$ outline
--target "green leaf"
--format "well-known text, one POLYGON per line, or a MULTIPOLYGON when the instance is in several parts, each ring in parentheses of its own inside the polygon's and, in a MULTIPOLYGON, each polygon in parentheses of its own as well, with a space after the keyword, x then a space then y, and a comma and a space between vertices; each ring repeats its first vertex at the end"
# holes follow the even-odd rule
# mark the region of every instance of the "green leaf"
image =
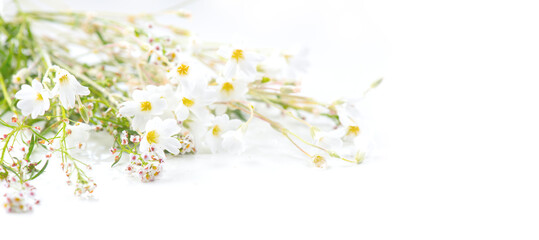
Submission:
POLYGON ((35 135, 32 135, 29 147, 28 152, 26 155, 25 159, 28 160, 29 160, 32 153, 35 145, 36 139, 35 135))
POLYGON ((27 180, 32 180, 36 178, 42 174, 48 165, 48 161, 49 163, 48 159, 47 162, 45 164, 37 174, 33 176, 29 179, 27 180))

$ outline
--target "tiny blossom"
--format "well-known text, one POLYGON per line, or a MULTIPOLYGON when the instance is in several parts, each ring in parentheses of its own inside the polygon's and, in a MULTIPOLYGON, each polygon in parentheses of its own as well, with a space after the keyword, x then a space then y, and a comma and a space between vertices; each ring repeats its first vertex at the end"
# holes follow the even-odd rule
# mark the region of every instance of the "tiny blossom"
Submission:
POLYGON ((128 131, 123 130, 121 136, 121 143, 122 145, 126 145, 128 144, 128 140, 129 136, 127 132, 128 131))
POLYGON ((251 51, 247 51, 243 48, 239 47, 234 48, 226 47, 221 47, 217 52, 217 54, 227 59, 227 61, 223 72, 226 77, 235 77, 238 71, 244 74, 244 76, 254 80, 255 75, 257 71, 257 64, 263 60, 264 58, 260 55, 251 51))
POLYGON ((14 74, 12 78, 12 82, 16 84, 21 84, 25 82, 25 78, 28 76, 29 72, 27 68, 22 68, 14 74))
POLYGON ((130 141, 134 143, 137 143, 141 141, 141 136, 139 135, 133 135, 130 137, 130 141))
POLYGON ((312 157, 312 162, 315 167, 321 168, 325 168, 327 167, 327 163, 325 158, 322 156, 318 154, 317 154, 312 157))
POLYGON ((192 153, 196 152, 195 143, 192 134, 188 133, 183 135, 179 138, 179 140, 181 144, 180 153, 183 154, 192 153))
POLYGON ((161 173, 162 169, 162 164, 160 163, 156 163, 152 162, 141 168, 138 172, 142 182, 150 182, 154 180, 156 176, 157 176, 161 173))
POLYGON ((93 196, 91 195, 94 191, 97 186, 97 184, 91 179, 90 179, 86 181, 78 181, 75 187, 75 195, 79 196, 80 197, 89 197, 93 196))
POLYGON ((164 150, 166 150, 174 154, 178 154, 180 149, 181 145, 177 138, 171 136, 177 134, 182 130, 177 124, 175 120, 171 119, 162 120, 158 117, 156 117, 147 122, 144 134, 140 145, 140 149, 144 152, 149 151, 154 152, 161 157, 165 157, 164 150))
POLYGON ((75 103, 76 97, 80 95, 82 96, 90 94, 90 92, 88 88, 81 85, 75 77, 67 71, 60 68, 56 68, 56 74, 54 79, 55 85, 52 91, 53 95, 58 95, 61 104, 64 108, 69 109, 74 107, 75 103))
POLYGON ((162 114, 167 107, 167 103, 165 99, 162 99, 159 95, 151 93, 147 91, 135 90, 133 93, 133 101, 128 101, 123 103, 119 110, 122 115, 127 116, 133 116, 133 121, 132 126, 135 130, 139 131, 143 130, 146 124, 151 118, 153 116, 162 114))

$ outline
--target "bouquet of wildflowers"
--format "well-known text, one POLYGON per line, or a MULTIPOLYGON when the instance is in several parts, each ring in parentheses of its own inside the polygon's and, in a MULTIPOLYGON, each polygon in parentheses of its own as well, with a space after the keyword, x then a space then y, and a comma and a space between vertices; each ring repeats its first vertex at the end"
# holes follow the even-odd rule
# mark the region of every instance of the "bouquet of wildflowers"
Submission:
MULTIPOLYGON (((106 131, 114 140, 110 150, 113 156, 112 167, 122 160, 127 165, 126 172, 144 182, 153 181, 162 171, 164 161, 172 155, 194 154, 200 152, 241 154, 245 149, 245 134, 254 118, 266 122, 305 155, 314 166, 324 168, 329 157, 353 163, 361 163, 368 152, 369 139, 365 135, 357 101, 342 99, 326 104, 299 94, 299 86, 307 67, 305 51, 284 51, 252 48, 248 46, 202 41, 193 36, 190 31, 177 26, 161 24, 153 20, 154 15, 111 16, 77 12, 53 12, 19 11, 12 16, 0 18, 0 153, 0 181, 4 184, 3 205, 9 213, 30 211, 39 201, 35 196, 35 187, 30 183, 44 172, 51 161, 60 163, 69 185, 73 186, 76 195, 90 197, 97 185, 88 173, 90 163, 77 157, 77 152, 85 149, 91 131, 106 131), (284 117, 301 123, 302 129, 291 129, 281 122, 284 117), (331 126, 317 126, 313 119, 326 118, 331 126), (311 133, 307 138, 296 132, 304 130, 311 133)), ((186 18, 190 15, 182 10, 159 13, 186 18)), ((379 79, 365 93, 379 84, 379 79)))

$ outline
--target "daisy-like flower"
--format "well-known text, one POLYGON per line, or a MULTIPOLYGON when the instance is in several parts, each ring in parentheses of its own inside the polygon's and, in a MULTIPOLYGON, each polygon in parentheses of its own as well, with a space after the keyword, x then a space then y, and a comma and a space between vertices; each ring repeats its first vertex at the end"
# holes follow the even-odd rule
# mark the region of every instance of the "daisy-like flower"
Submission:
POLYGON ((229 149, 224 148, 222 142, 223 144, 223 135, 228 132, 236 130, 241 125, 241 121, 236 119, 230 120, 228 115, 224 114, 216 117, 211 116, 210 125, 207 131, 204 136, 204 141, 207 145, 212 153, 223 151, 227 151, 229 149))
POLYGON ((218 50, 217 54, 227 59, 227 61, 224 70, 224 75, 230 78, 235 76, 238 71, 242 72, 245 76, 253 80, 256 73, 257 64, 263 60, 262 56, 253 52, 246 51, 244 48, 238 48, 222 47, 218 50))
POLYGON ((132 126, 135 130, 140 131, 144 130, 145 125, 151 118, 153 116, 162 114, 167 107, 167 101, 158 94, 152 93, 148 91, 136 90, 133 93, 133 101, 128 101, 123 103, 119 110, 120 114, 127 116, 134 116, 133 119, 132 126))
POLYGON ((207 81, 204 79, 193 80, 187 81, 180 85, 178 89, 179 94, 180 98, 179 103, 175 110, 175 113, 179 121, 183 121, 189 117, 189 113, 192 112, 196 117, 200 119, 204 119, 209 114, 208 111, 207 106, 215 101, 215 93, 208 88, 207 81))
POLYGON ((159 157, 165 158, 164 149, 173 154, 179 154, 181 146, 180 140, 171 136, 177 134, 182 130, 174 119, 167 119, 163 121, 160 117, 155 117, 146 123, 145 132, 142 138, 140 146, 141 151, 146 152, 154 151, 159 157))
POLYGON ((195 62, 193 58, 185 53, 177 52, 172 52, 170 57, 174 58, 175 65, 171 68, 167 70, 169 79, 171 82, 178 83, 193 78, 197 73, 196 69, 197 65, 193 63, 195 62))
POLYGON ((60 68, 56 68, 56 74, 54 79, 55 85, 52 91, 54 96, 58 95, 61 104, 64 108, 69 109, 75 107, 75 102, 77 94, 83 96, 91 93, 88 88, 81 85, 74 76, 67 71, 60 68))
POLYGON ((216 79, 217 84, 217 93, 219 100, 225 101, 238 100, 240 101, 245 99, 246 94, 248 90, 248 85, 247 81, 241 79, 227 78, 223 78, 221 77, 216 79))
POLYGON ((50 98, 49 93, 38 80, 32 80, 32 86, 26 84, 22 85, 21 89, 16 93, 15 97, 21 100, 17 103, 17 107, 21 110, 23 115, 26 116, 31 115, 33 119, 38 116, 42 115, 49 109, 50 105, 49 98, 50 98))

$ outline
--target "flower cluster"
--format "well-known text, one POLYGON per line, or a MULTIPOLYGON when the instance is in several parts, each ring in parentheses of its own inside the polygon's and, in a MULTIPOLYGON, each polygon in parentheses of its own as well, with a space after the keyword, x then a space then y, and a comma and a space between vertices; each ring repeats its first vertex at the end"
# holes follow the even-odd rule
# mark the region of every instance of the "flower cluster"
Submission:
MULTIPOLYGON (((128 173, 145 182, 155 181, 163 171, 165 161, 173 155, 205 153, 241 154, 248 149, 247 133, 253 120, 266 122, 306 156, 305 160, 316 167, 325 168, 331 158, 359 164, 368 156, 371 146, 369 127, 365 125, 361 99, 341 99, 328 104, 300 94, 300 86, 307 69, 306 50, 295 51, 271 50, 236 44, 206 42, 196 38, 188 30, 156 22, 149 24, 133 17, 122 20, 109 18, 95 14, 90 17, 83 13, 55 13, 34 11, 21 14, 12 21, 1 21, 4 31, 0 31, 0 39, 5 39, 8 43, 0 46, 0 88, 2 95, 0 102, 0 180, 8 182, 13 193, 5 193, 7 211, 26 211, 32 209, 34 189, 29 183, 42 174, 50 161, 59 162, 70 186, 74 185, 76 196, 91 197, 97 185, 87 173, 91 166, 78 156, 84 150, 93 132, 107 132, 113 140, 110 147, 112 166, 123 165, 128 173), (60 28, 54 37, 45 37, 32 31, 33 22, 62 24, 73 27, 76 34, 66 33, 60 28), (65 42, 77 44, 93 62, 84 61, 70 52, 65 42), (319 117, 327 120, 328 124, 314 124, 319 117), (284 119, 295 121, 291 126, 284 119), (310 131, 311 139, 304 135, 310 131), (3 114, 10 111, 11 116, 3 114)), ((176 12, 176 16, 189 17, 184 11, 176 12)), ((148 14, 144 21, 150 20, 155 16, 148 14)), ((365 93, 378 85, 378 80, 365 93)))
POLYGON ((26 182, 22 184, 13 176, 8 178, 4 179, 7 192, 3 194, 2 204, 6 211, 14 213, 22 213, 32 211, 34 206, 39 204, 40 201, 36 198, 35 191, 35 187, 26 182))

